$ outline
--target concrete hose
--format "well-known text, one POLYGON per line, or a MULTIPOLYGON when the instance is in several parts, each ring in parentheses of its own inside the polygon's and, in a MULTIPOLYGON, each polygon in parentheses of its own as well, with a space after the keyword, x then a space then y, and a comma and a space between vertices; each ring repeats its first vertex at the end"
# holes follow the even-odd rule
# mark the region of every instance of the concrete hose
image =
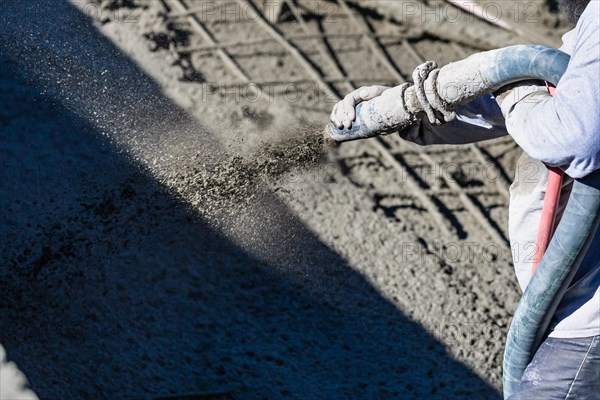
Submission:
POLYGON ((555 232, 539 266, 528 285, 516 309, 507 338, 505 349, 503 368, 503 376, 504 398, 507 399, 517 391, 524 372, 544 338, 553 315, 559 303, 572 280, 596 232, 600 219, 600 169, 582 179, 575 180, 567 205, 555 232))
MULTIPOLYGON (((559 50, 544 46, 534 45, 517 45, 475 54, 463 60, 445 66, 430 73, 424 83, 425 92, 428 103, 432 104, 441 114, 448 115, 448 111, 468 102, 484 94, 493 92, 508 84, 529 79, 541 79, 556 85, 567 67, 570 57, 559 50)), ((356 118, 350 129, 338 129, 330 123, 327 128, 327 132, 333 140, 340 142, 367 138, 402 130, 408 129, 417 124, 426 111, 419 99, 419 93, 412 84, 403 84, 387 90, 380 96, 357 105, 356 110, 356 118)))

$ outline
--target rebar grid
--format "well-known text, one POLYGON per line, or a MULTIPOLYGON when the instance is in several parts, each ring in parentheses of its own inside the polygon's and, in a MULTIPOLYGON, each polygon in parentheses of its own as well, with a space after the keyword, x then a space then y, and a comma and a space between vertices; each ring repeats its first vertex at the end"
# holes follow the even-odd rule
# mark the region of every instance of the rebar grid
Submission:
MULTIPOLYGON (((363 39, 373 53, 392 77, 396 84, 408 81, 406 77, 394 63, 379 39, 394 36, 376 34, 371 28, 365 16, 357 17, 346 0, 335 0, 348 19, 358 28, 354 34, 314 33, 299 10, 295 0, 284 0, 305 34, 285 36, 272 22, 265 18, 253 3, 248 0, 235 0, 250 13, 256 23, 261 26, 268 36, 241 42, 219 43, 214 36, 196 15, 200 10, 188 7, 184 0, 163 0, 175 13, 170 14, 168 18, 186 18, 192 27, 208 45, 177 49, 181 53, 214 51, 224 63, 238 78, 244 84, 254 84, 261 91, 260 87, 269 84, 285 84, 316 83, 323 92, 338 100, 343 99, 331 83, 344 83, 349 91, 356 90, 355 82, 378 81, 372 78, 354 78, 348 75, 341 69, 335 54, 328 49, 327 41, 332 38, 350 38, 363 39), (301 66, 309 78, 291 81, 253 82, 251 78, 238 64, 228 50, 235 47, 265 44, 269 42, 277 42, 301 66), (292 42, 311 39, 319 39, 318 51, 334 71, 336 77, 327 79, 313 64, 303 51, 292 42)), ((384 161, 400 173, 409 190, 421 203, 444 234, 451 236, 450 222, 436 203, 442 203, 437 197, 452 194, 458 195, 463 205, 489 235, 493 239, 500 243, 507 243, 504 233, 499 229, 475 202, 471 196, 484 194, 493 195, 482 190, 461 187, 455 180, 442 177, 450 190, 442 190, 424 187, 411 173, 416 173, 411 167, 402 162, 392 153, 389 141, 382 137, 364 142, 380 155, 384 161)), ((425 62, 408 40, 403 40, 402 45, 417 63, 425 62)), ((487 163, 491 161, 475 143, 468 146, 480 162, 487 163)), ((424 150, 416 150, 417 155, 427 164, 433 167, 436 163, 424 150)), ((503 197, 508 198, 507 182, 496 180, 497 190, 503 197)), ((456 44, 452 43, 454 50, 463 57, 467 54, 456 44)))

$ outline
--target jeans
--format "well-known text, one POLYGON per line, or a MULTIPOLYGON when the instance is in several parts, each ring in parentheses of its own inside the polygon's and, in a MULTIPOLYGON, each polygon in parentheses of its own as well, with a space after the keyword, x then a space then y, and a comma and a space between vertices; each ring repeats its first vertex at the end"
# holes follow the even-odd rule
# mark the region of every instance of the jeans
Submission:
POLYGON ((600 336, 582 338, 547 338, 542 344, 536 353, 533 359, 526 369, 522 378, 518 392, 511 396, 508 400, 542 400, 565 399, 600 400, 600 336))

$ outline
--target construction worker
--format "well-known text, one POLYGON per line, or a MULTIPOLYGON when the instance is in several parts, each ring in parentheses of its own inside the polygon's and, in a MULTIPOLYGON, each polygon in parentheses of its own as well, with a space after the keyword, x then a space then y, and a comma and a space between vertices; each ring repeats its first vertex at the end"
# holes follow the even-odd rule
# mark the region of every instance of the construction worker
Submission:
MULTIPOLYGON (((548 176, 547 166, 558 166, 566 172, 559 203, 558 218, 565 206, 574 178, 581 178, 600 168, 600 0, 558 0, 560 10, 575 27, 564 35, 561 50, 571 56, 568 67, 552 98, 543 82, 527 82, 505 88, 494 95, 483 96, 456 110, 457 119, 439 126, 432 126, 425 117, 416 128, 399 133, 402 138, 421 145, 470 143, 510 134, 525 152, 517 164, 516 178, 510 188, 509 231, 516 273, 521 289, 525 289, 531 277, 531 264, 548 176)), ((548 334, 525 371, 518 390, 510 399, 600 399, 600 233, 596 232, 590 248, 553 316, 548 334)), ((350 127, 355 118, 355 105, 381 95, 388 87, 370 86, 361 88, 349 94, 334 107, 330 120, 337 128, 350 127)))

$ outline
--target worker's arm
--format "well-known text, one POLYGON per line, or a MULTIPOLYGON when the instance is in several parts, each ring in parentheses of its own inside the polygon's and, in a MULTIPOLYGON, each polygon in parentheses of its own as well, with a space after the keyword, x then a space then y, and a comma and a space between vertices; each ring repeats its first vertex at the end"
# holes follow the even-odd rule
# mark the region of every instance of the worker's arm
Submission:
POLYGON ((500 102, 502 111, 506 118, 506 126, 509 133, 528 155, 549 165, 562 167, 568 175, 574 178, 580 178, 600 168, 600 6, 600 2, 592 1, 580 19, 574 32, 575 38, 568 67, 557 87, 553 98, 545 90, 523 96, 513 92, 500 102))

